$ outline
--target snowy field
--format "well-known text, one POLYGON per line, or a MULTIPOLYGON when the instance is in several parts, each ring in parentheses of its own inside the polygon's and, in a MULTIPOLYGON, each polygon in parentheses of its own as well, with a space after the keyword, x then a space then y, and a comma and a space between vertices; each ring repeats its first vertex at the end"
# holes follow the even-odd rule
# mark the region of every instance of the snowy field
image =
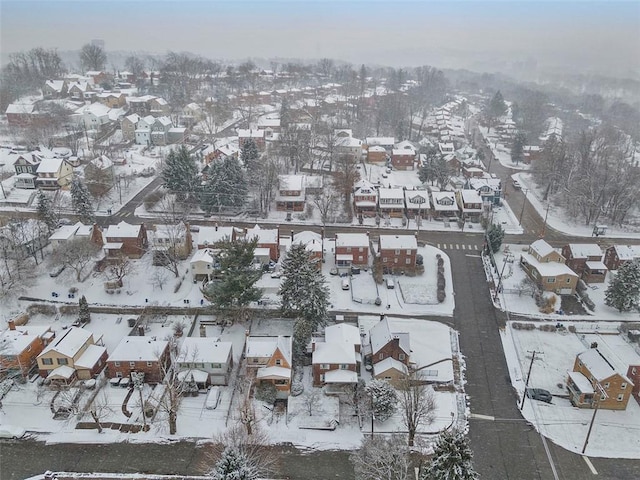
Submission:
MULTIPOLYGON (((560 332, 546 332, 538 330, 515 330, 510 323, 501 335, 512 383, 520 396, 524 390, 525 377, 531 362, 531 352, 537 351, 528 386, 535 388, 544 388, 554 395, 552 404, 526 399, 522 412, 525 418, 535 426, 537 430, 557 444, 573 452, 580 453, 585 441, 589 424, 593 415, 593 410, 573 407, 567 397, 565 382, 568 372, 572 370, 576 355, 588 349, 592 342, 597 342, 599 348, 614 360, 623 361, 631 356, 640 359, 637 346, 633 347, 620 335, 616 335, 616 325, 605 325, 562 322, 565 327, 575 325, 578 333, 560 332)), ((625 411, 599 409, 585 454, 589 456, 616 458, 640 458, 640 405, 632 396, 625 411)))

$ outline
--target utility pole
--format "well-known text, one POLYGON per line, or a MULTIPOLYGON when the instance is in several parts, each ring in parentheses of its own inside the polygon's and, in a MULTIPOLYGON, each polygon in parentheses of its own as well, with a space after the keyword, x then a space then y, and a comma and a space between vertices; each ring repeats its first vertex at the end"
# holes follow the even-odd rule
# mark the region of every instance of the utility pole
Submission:
POLYGON ((522 219, 526 203, 528 191, 529 190, 525 188, 521 189, 523 190, 525 196, 524 198, 522 207, 519 218, 519 225, 522 226, 522 219))
POLYGON ((525 388, 523 394, 522 400, 520 406, 520 411, 523 408, 527 394, 527 390, 529 382, 533 364, 537 353, 543 353, 541 352, 536 352, 535 350, 531 352, 532 356, 528 371, 527 376, 525 383, 525 388))
POLYGON ((591 419, 587 434, 581 453, 583 454, 585 453, 595 420, 596 416, 599 406, 601 400, 604 400, 609 397, 599 382, 595 384, 598 396, 594 397, 595 405, 594 412, 591 419))
POLYGON ((550 202, 548 202, 547 206, 544 220, 543 227, 540 238, 544 238, 546 232, 547 220, 550 206, 550 202))
POLYGON ((494 301, 496 300, 499 294, 502 284, 503 273, 507 263, 510 263, 512 256, 512 255, 505 247, 505 255, 503 259, 503 266, 500 273, 499 278, 499 280, 494 297, 494 301))

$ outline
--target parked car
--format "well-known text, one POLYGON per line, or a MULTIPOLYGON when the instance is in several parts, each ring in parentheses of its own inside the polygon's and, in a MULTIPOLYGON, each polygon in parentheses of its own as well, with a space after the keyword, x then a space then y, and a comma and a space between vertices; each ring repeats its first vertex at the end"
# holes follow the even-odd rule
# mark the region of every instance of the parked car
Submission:
POLYGON ((388 278, 387 277, 386 282, 387 289, 394 289, 395 287, 395 283, 393 279, 388 278))
POLYGON ((220 387, 214 386, 209 389, 205 402, 205 409, 214 409, 218 406, 220 398, 220 387))
POLYGON ((338 269, 336 267, 332 267, 329 272, 330 275, 334 276, 338 275, 338 269))
POLYGON ((552 403, 552 394, 548 391, 544 389, 538 388, 527 388, 526 391, 527 397, 532 398, 530 399, 542 401, 546 403, 552 403))
POLYGON ((24 429, 20 427, 8 425, 2 425, 0 428, 0 438, 7 439, 18 439, 23 437, 26 433, 24 429))
POLYGON ((270 274, 271 278, 277 279, 282 277, 283 274, 282 271, 276 271, 270 274))
POLYGON ((345 277, 342 281, 341 286, 342 286, 342 290, 349 290, 350 288, 349 280, 346 278, 345 277))
POLYGON ((518 180, 516 180, 514 179, 512 183, 514 188, 519 190, 521 189, 521 185, 518 180))

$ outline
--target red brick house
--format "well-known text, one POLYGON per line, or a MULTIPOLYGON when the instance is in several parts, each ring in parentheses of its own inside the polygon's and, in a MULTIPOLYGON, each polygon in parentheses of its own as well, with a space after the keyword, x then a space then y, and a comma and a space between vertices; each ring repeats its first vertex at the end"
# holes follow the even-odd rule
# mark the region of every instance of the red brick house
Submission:
POLYGON ((604 283, 606 275, 608 270, 602 261, 603 253, 599 245, 595 244, 568 244, 563 247, 562 254, 566 259, 565 264, 583 279, 586 283, 604 283))
POLYGON ((279 230, 277 227, 274 229, 264 229, 257 225, 250 229, 245 229, 245 238, 248 240, 257 239, 257 248, 268 248, 269 250, 271 260, 278 261, 280 249, 279 234, 279 230))
POLYGON ((237 129, 238 139, 238 143, 241 150, 245 142, 251 139, 255 143, 259 150, 263 150, 265 146, 265 131, 258 129, 237 129))
POLYGON ((279 183, 278 192, 276 196, 276 209, 279 211, 284 211, 303 212, 305 208, 304 175, 279 175, 278 179, 279 183))
POLYGON ((417 241, 415 235, 380 235, 378 245, 378 256, 385 272, 415 272, 417 251, 417 241))
POLYGON ((374 164, 385 164, 387 157, 387 153, 385 148, 378 145, 368 146, 367 155, 367 162, 374 164))
POLYGON ((357 384, 360 363, 361 339, 359 329, 352 325, 342 323, 326 327, 324 337, 312 339, 312 366, 314 386, 321 386, 325 384, 357 384))
POLYGON ((103 236, 105 242, 103 246, 107 254, 107 258, 116 258, 123 255, 132 258, 141 258, 147 248, 148 242, 146 229, 144 224, 136 225, 131 225, 123 221, 118 224, 109 226, 103 236))
POLYGON ((368 352, 371 358, 371 363, 374 365, 388 358, 392 358, 397 361, 405 365, 409 364, 411 351, 410 346, 410 336, 408 332, 394 332, 391 327, 388 318, 385 318, 372 327, 369 333, 369 347, 368 352))
POLYGON ((409 141, 403 141, 396 145, 392 151, 391 160, 394 169, 399 170, 413 170, 416 157, 415 147, 409 141))
POLYGON ((335 239, 335 262, 337 266, 346 267, 353 265, 356 266, 367 266, 369 263, 369 243, 370 241, 368 233, 337 233, 335 239))
POLYGON ((246 365, 248 369, 255 369, 255 376, 257 385, 265 382, 274 384, 278 392, 279 398, 285 398, 289 395, 292 375, 292 337, 288 336, 249 336, 246 341, 245 348, 246 365))
POLYGON ((308 252, 310 259, 315 261, 318 269, 321 269, 323 254, 323 239, 321 235, 312 231, 302 231, 293 235, 292 236, 291 244, 303 244, 308 252))
POLYGON ((15 321, 11 320, 8 323, 8 329, 0 333, 0 371, 5 372, 8 374, 19 373, 24 379, 28 376, 30 371, 35 367, 37 357, 50 342, 54 339, 55 335, 51 330, 49 326, 16 326, 15 321))
POLYGON ((378 196, 378 191, 373 184, 364 179, 357 182, 354 187, 354 208, 356 216, 371 217, 375 217, 377 212, 378 196))
POLYGON ((604 259, 604 263, 608 270, 616 270, 624 263, 640 258, 640 246, 634 245, 630 246, 620 245, 615 245, 606 249, 604 259))
POLYGON ((108 378, 129 378, 132 372, 144 372, 145 376, 144 381, 148 383, 160 383, 163 379, 167 368, 170 364, 169 342, 165 340, 154 340, 150 337, 138 336, 127 336, 121 340, 119 344, 109 356, 107 361, 106 374, 108 378))

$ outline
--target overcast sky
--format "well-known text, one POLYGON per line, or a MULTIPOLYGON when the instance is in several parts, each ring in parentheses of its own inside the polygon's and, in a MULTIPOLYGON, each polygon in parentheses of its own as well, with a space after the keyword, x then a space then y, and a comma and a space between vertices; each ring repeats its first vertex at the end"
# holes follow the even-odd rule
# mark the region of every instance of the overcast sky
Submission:
POLYGON ((640 70, 640 0, 618 2, 566 1, 523 2, 519 1, 337 1, 272 1, 209 1, 93 0, 71 1, 0 0, 0 36, 3 59, 7 53, 43 46, 73 51, 94 38, 104 39, 106 50, 132 50, 164 53, 169 50, 189 51, 213 58, 230 59, 261 57, 337 58, 356 63, 375 63, 393 65, 471 66, 477 60, 508 60, 535 58, 539 65, 564 65, 570 69, 579 64, 585 69, 618 74, 640 70))

